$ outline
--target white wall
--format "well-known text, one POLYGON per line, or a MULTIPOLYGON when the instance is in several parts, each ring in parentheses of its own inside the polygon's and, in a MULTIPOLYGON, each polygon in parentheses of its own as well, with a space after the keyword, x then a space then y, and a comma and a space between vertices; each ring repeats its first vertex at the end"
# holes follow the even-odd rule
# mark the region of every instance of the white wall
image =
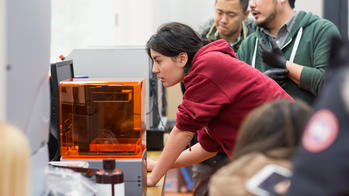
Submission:
POLYGON ((7 59, 6 61, 7 54, 6 50, 7 46, 7 22, 6 24, 7 18, 7 14, 6 10, 7 7, 6 0, 0 0, 0 121, 4 121, 6 120, 5 116, 6 110, 6 92, 6 69, 7 59))
POLYGON ((156 30, 158 26, 166 22, 175 21, 186 23, 196 29, 210 18, 213 17, 213 0, 52 0, 52 31, 51 54, 51 62, 58 61, 58 57, 61 53, 66 56, 75 48, 83 48, 99 46, 132 45, 144 45, 149 38, 156 30))
POLYGON ((76 46, 84 46, 88 43, 89 33, 89 29, 91 18, 91 12, 90 8, 91 0, 52 0, 52 7, 51 11, 52 15, 52 20, 51 27, 52 25, 51 38, 51 62, 58 61, 58 57, 61 53, 66 56, 70 53, 71 49, 76 46))
POLYGON ((214 0, 153 0, 153 10, 154 32, 158 26, 162 24, 167 22, 174 21, 181 22, 189 25, 196 30, 211 18, 213 18, 214 10, 214 0))
POLYGON ((66 56, 75 48, 84 48, 98 46, 131 45, 140 45, 145 43, 145 36, 150 36, 152 27, 151 12, 151 0, 52 0, 52 44, 51 61, 59 61, 58 57, 61 53, 66 56))
POLYGON ((296 10, 303 10, 309 12, 311 12, 322 17, 323 15, 323 1, 321 0, 296 0, 295 7, 296 10))

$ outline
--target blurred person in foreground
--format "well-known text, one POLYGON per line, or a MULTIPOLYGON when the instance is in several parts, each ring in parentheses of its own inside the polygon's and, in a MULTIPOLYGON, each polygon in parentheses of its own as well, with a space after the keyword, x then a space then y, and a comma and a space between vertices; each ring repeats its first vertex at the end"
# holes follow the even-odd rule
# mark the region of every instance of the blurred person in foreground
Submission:
POLYGON ((293 164, 294 164, 293 175, 287 196, 298 196, 315 195, 319 196, 338 195, 349 195, 349 166, 347 158, 349 155, 349 62, 349 42, 333 38, 333 41, 329 63, 328 81, 315 103, 314 108, 315 112, 312 116, 304 132, 299 150, 296 155, 293 164))
POLYGON ((19 129, 9 124, 4 122, 0 122, 0 152, 1 156, 0 167, 0 196, 29 196, 29 189, 30 161, 30 147, 28 139, 25 136, 19 129))
POLYGON ((209 195, 214 196, 228 196, 232 195, 236 196, 255 195, 246 190, 246 182, 263 168, 271 164, 274 164, 291 170, 291 161, 301 139, 302 133, 311 114, 311 109, 309 105, 299 100, 292 102, 288 100, 279 100, 270 102, 257 108, 250 113, 243 122, 239 130, 239 133, 233 156, 233 161, 229 164, 218 170, 212 177, 209 183, 209 195))

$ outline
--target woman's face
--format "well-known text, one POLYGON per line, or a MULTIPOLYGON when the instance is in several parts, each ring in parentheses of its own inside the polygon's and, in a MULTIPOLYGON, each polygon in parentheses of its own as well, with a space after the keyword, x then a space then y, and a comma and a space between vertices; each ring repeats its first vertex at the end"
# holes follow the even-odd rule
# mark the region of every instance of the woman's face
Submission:
POLYGON ((184 70, 184 68, 188 59, 187 54, 183 52, 179 54, 179 55, 175 57, 171 57, 165 56, 160 53, 156 51, 151 49, 150 51, 153 62, 153 66, 152 71, 153 73, 157 74, 157 78, 161 80, 161 81, 165 87, 169 87, 174 85, 182 81, 185 75, 184 70))

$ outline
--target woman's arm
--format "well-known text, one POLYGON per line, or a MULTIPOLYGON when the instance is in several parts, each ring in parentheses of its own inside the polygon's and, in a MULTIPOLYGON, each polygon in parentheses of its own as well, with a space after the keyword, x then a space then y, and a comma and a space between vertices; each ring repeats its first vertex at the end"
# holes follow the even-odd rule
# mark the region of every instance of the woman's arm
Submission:
POLYGON ((187 146, 193 137, 195 133, 186 131, 179 130, 177 127, 174 127, 171 132, 158 162, 157 162, 152 170, 151 175, 150 173, 147 177, 147 184, 148 186, 152 186, 156 184, 166 172, 170 169, 177 159, 186 146, 187 146))
MULTIPOLYGON (((170 169, 175 168, 184 167, 195 164, 199 163, 212 157, 216 155, 218 153, 216 152, 209 152, 202 148, 202 146, 198 143, 191 147, 191 151, 188 149, 182 152, 178 158, 175 162, 171 167, 170 169)), ((148 158, 147 161, 147 171, 152 171, 155 166, 157 163, 157 162, 148 158)))
POLYGON ((216 152, 209 152, 202 148, 202 146, 198 143, 193 146, 192 147, 190 152, 189 148, 182 152, 176 161, 172 166, 172 168, 186 167, 187 166, 199 163, 212 157, 216 155, 218 153, 216 152))

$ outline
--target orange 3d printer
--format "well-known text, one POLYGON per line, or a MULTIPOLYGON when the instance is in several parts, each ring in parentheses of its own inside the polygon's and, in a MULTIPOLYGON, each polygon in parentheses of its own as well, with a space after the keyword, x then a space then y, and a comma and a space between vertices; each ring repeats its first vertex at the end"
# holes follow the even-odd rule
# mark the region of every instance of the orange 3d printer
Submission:
POLYGON ((145 83, 144 79, 93 78, 79 79, 75 78, 60 82, 60 122, 61 160, 83 160, 89 162, 89 167, 102 169, 102 159, 107 158, 112 158, 116 159, 116 167, 124 171, 125 177, 126 193, 128 189, 128 185, 132 189, 139 187, 139 192, 127 193, 130 195, 141 195, 146 186, 146 142, 145 113, 145 83))

